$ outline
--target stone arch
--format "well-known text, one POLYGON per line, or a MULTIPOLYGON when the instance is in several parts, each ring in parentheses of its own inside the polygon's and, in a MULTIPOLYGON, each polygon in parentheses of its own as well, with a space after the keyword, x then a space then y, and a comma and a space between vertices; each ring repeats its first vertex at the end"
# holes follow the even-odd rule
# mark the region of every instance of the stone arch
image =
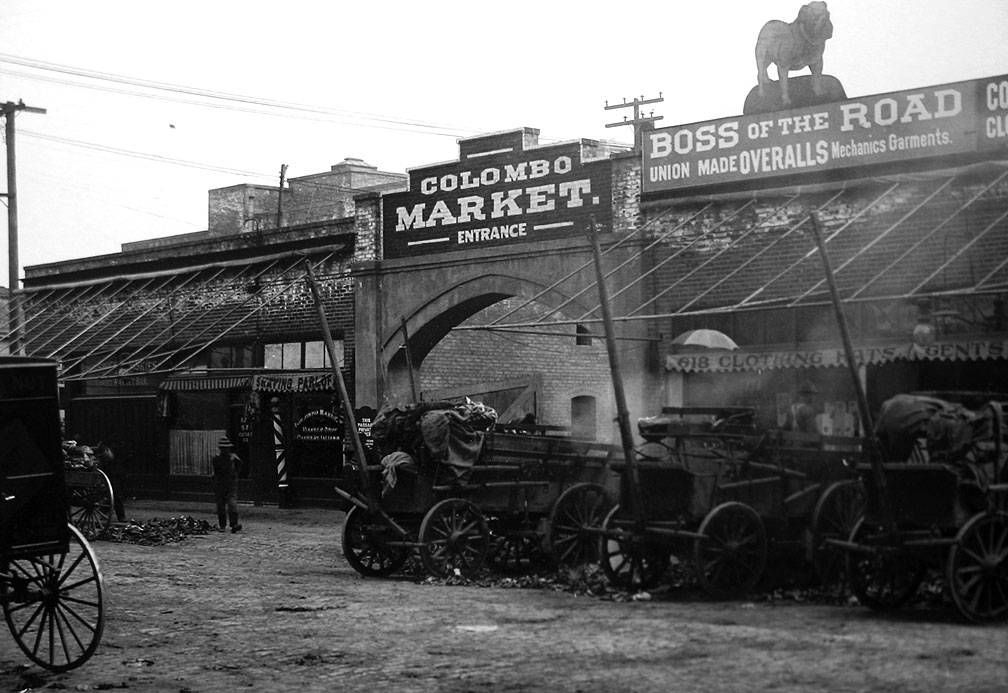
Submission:
POLYGON ((381 362, 386 374, 386 392, 404 394, 409 391, 407 360, 403 349, 404 341, 400 320, 405 320, 414 367, 418 369, 430 350, 448 334, 450 330, 478 312, 500 301, 514 297, 535 298, 536 302, 556 309, 585 312, 589 307, 584 300, 576 299, 570 302, 566 294, 529 279, 499 274, 490 274, 467 278, 452 285, 437 295, 425 297, 425 301, 406 314, 390 319, 380 346, 381 362))

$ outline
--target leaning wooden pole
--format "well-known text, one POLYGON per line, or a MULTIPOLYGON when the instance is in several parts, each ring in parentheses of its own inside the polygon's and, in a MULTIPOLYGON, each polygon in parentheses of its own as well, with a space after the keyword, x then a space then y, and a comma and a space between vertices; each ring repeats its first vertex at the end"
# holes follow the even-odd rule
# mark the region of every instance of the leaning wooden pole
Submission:
POLYGON ((377 506, 377 500, 373 493, 367 468, 367 458, 357 428, 357 424, 346 386, 338 362, 334 343, 316 281, 313 274, 310 263, 306 263, 306 279, 316 307, 325 344, 329 357, 334 379, 337 385, 339 394, 353 444, 355 454, 358 461, 357 467, 359 471, 360 481, 360 486, 367 500, 370 510, 375 510, 377 506))
POLYGON ((601 252, 596 230, 595 220, 592 216, 589 227, 589 236, 592 246, 600 306, 605 330, 607 350, 617 409, 617 418, 630 490, 630 500, 633 507, 628 509, 635 522, 643 518, 643 508, 639 477, 634 450, 633 437, 630 427, 627 407, 608 294, 602 265, 601 252))
POLYGON ((412 401, 415 403, 419 402, 419 394, 416 381, 414 366, 409 340, 409 336, 405 317, 401 317, 401 326, 404 342, 403 346, 409 377, 411 389, 412 401))
POLYGON ((809 218, 813 233, 822 262, 841 337, 848 369, 851 376, 864 437, 868 442, 874 482, 878 491, 881 516, 886 519, 890 518, 888 493, 882 457, 877 445, 874 433, 874 426, 865 391, 860 379, 847 323, 837 288, 833 271, 819 225, 818 219, 815 213, 810 213, 809 218))

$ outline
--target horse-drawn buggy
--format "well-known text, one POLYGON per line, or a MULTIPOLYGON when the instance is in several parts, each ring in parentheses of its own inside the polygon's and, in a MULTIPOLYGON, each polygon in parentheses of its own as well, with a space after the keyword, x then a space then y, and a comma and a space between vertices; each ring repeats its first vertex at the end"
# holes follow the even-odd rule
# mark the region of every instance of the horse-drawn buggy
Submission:
POLYGON ((58 672, 79 666, 95 652, 102 634, 104 622, 102 579, 94 554, 81 532, 68 522, 68 506, 60 439, 56 362, 18 357, 0 357, 0 520, 0 604, 12 636, 24 653, 37 664, 58 672))
POLYGON ((879 448, 871 463, 858 466, 868 498, 866 511, 846 541, 833 539, 828 542, 847 552, 847 575, 854 593, 864 605, 876 610, 897 609, 914 595, 929 569, 943 570, 946 588, 960 614, 970 621, 984 622, 1008 619, 1008 434, 1005 419, 1006 400, 965 393, 931 393, 938 396, 899 395, 885 402, 875 426, 879 448))
POLYGON ((752 588, 762 577, 769 556, 785 550, 808 557, 821 572, 829 573, 836 561, 821 551, 826 538, 850 528, 848 495, 853 486, 850 480, 862 448, 858 439, 812 435, 757 427, 755 409, 727 407, 665 407, 660 415, 639 420, 638 429, 646 443, 634 449, 633 464, 621 463, 620 503, 605 518, 601 531, 601 565, 612 582, 635 590, 653 585, 662 577, 673 556, 681 563, 693 562, 700 586, 709 595, 721 598, 737 596, 752 588))
POLYGON ((610 505, 610 490, 616 485, 610 466, 619 449, 605 443, 549 434, 543 427, 528 432, 495 426, 496 413, 472 402, 464 404, 426 403, 381 411, 372 426, 377 451, 365 466, 349 461, 336 491, 350 506, 341 535, 344 555, 352 567, 364 576, 385 576, 400 569, 414 550, 427 571, 434 576, 471 575, 488 563, 498 567, 523 567, 547 555, 560 563, 571 564, 596 561, 597 536, 590 531, 600 523, 610 505))

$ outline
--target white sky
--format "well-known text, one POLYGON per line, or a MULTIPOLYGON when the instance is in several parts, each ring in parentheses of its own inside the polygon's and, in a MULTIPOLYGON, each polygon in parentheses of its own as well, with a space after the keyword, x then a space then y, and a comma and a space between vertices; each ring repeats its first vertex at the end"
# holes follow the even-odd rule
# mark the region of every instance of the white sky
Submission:
MULTIPOLYGON (((346 157, 359 157, 383 170, 395 171, 457 158, 456 137, 526 126, 540 128, 542 140, 586 138, 632 141, 631 128, 604 128, 632 111, 604 111, 604 102, 662 93, 666 101, 647 107, 664 116, 658 127, 736 115, 756 79, 753 50, 760 27, 768 19, 794 20, 802 0, 600 3, 514 0, 490 5, 471 1, 371 2, 180 0, 168 3, 109 0, 0 0, 0 99, 48 109, 45 115, 20 114, 16 117, 20 266, 119 252, 121 243, 206 229, 208 189, 244 183, 276 184, 283 162, 290 178, 324 171, 346 157), (176 94, 67 74, 65 68, 317 107, 347 116, 303 113, 176 94), (16 63, 53 63, 60 69, 40 69, 16 63)), ((829 0, 835 32, 825 51, 825 72, 839 77, 850 97, 1008 73, 1008 0, 829 0)), ((7 285, 7 216, 0 208, 0 285, 7 285)))

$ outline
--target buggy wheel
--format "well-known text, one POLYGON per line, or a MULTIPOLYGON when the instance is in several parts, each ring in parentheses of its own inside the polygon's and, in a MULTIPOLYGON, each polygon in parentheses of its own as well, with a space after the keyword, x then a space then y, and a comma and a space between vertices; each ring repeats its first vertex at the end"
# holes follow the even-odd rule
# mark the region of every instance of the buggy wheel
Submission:
POLYGON ((877 531, 875 527, 866 523, 862 517, 856 524, 850 535, 850 542, 870 548, 869 552, 848 552, 846 559, 846 572, 852 591, 860 603, 877 612, 897 609, 914 596, 925 574, 925 566, 918 560, 896 546, 886 543, 886 536, 879 535, 873 542, 872 532, 877 531))
POLYGON ((106 531, 111 526, 114 503, 114 492, 110 481, 105 473, 98 469, 94 469, 89 473, 93 476, 87 485, 78 485, 68 486, 69 506, 69 520, 89 539, 94 539, 106 531))
POLYGON ((616 505, 608 512, 602 523, 603 533, 598 542, 600 559, 603 570, 612 585, 629 590, 639 590, 648 588, 657 583, 668 567, 670 559, 670 549, 649 542, 642 536, 634 532, 632 528, 633 522, 619 517, 620 506, 616 505))
POLYGON ((612 504, 606 491, 601 485, 589 483, 581 483, 570 487, 561 494, 552 507, 548 520, 547 545, 550 556, 558 565, 577 566, 598 561, 599 540, 597 532, 589 531, 601 527, 612 504))
POLYGON ((0 581, 0 589, 5 619, 16 642, 29 659, 47 669, 58 672, 66 671, 81 665, 95 652, 102 635, 104 624, 102 577, 95 557, 87 541, 77 528, 70 524, 68 550, 62 554, 50 554, 9 560, 5 568, 10 577, 0 581))
POLYGON ((341 543, 344 556, 351 567, 363 577, 385 577, 400 569, 408 558, 408 551, 405 547, 387 545, 388 538, 399 538, 396 532, 381 518, 353 506, 347 514, 342 529, 341 543))
POLYGON ((1002 513, 985 512, 974 516, 961 528, 949 553, 947 565, 947 580, 953 600, 958 610, 966 619, 976 622, 987 622, 1005 619, 1008 614, 1008 516, 1002 513))
POLYGON ((828 539, 846 540, 865 510, 866 502, 863 488, 860 482, 852 480, 837 482, 829 486, 820 497, 815 507, 811 520, 812 540, 812 563, 815 574, 821 584, 828 585, 838 581, 842 575, 845 557, 842 550, 826 543, 828 539))
POLYGON ((486 520, 477 507, 469 501, 457 498, 448 498, 434 505, 426 514, 421 524, 419 535, 421 560, 429 573, 437 577, 447 577, 456 572, 467 577, 473 575, 484 565, 490 546, 490 538, 486 520))
POLYGON ((698 531, 705 536, 694 541, 694 555, 699 583, 707 594, 714 597, 727 599, 739 596, 752 589, 762 577, 766 564, 768 549, 766 534, 762 520, 750 506, 737 502, 727 502, 716 507, 705 517, 698 531))

